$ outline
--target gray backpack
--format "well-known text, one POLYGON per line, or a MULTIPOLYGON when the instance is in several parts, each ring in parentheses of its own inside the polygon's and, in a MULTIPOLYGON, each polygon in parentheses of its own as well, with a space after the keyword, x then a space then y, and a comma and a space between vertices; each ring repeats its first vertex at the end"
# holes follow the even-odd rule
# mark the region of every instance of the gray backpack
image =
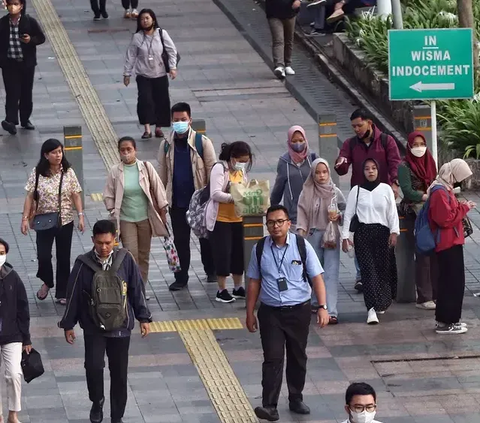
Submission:
POLYGON ((88 297, 89 311, 91 317, 97 327, 105 331, 110 331, 122 328, 127 317, 127 283, 118 276, 117 273, 128 251, 122 248, 117 251, 113 264, 110 269, 106 271, 103 270, 100 264, 92 259, 89 253, 80 256, 77 258, 94 271, 91 289, 91 295, 88 295, 84 290, 84 294, 88 297))

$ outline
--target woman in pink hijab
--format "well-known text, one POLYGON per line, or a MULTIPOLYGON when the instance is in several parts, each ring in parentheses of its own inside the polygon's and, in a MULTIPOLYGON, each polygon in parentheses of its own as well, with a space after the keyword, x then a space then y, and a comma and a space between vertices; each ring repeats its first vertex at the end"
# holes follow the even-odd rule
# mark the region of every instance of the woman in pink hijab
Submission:
POLYGON ((304 182, 306 181, 310 174, 311 165, 317 157, 316 153, 309 149, 308 141, 304 129, 300 126, 291 126, 288 132, 287 146, 288 151, 279 158, 277 169, 277 174, 275 183, 271 193, 271 204, 276 205, 280 204, 283 198, 283 204, 288 210, 293 225, 295 225, 297 220, 297 207, 299 198, 302 191, 304 182))

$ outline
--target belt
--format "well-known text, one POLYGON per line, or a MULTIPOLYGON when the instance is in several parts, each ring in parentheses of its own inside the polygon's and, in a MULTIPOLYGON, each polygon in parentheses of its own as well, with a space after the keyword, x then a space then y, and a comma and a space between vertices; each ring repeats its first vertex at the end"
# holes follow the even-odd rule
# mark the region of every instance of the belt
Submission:
POLYGON ((288 306, 282 306, 276 307, 267 305, 263 303, 261 303, 261 306, 271 309, 276 310, 289 310, 304 307, 302 306, 310 305, 311 300, 308 300, 304 302, 299 304, 288 306))

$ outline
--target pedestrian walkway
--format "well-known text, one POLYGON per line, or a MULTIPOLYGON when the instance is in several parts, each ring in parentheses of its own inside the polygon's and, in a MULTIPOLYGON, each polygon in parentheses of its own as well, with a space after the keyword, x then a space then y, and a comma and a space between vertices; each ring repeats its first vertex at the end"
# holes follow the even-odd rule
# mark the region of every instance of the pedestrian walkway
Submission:
MULTIPOLYGON (((343 255, 339 309, 341 324, 321 331, 313 328, 309 342, 309 368, 305 400, 312 408, 312 416, 300 419, 287 411, 287 400, 284 395, 279 406, 283 422, 302 421, 332 423, 343 421, 343 393, 350 380, 366 380, 379 391, 379 419, 388 423, 427 422, 478 422, 478 352, 480 341, 478 300, 470 295, 466 299, 465 319, 473 328, 462 338, 446 339, 435 335, 432 330, 433 314, 417 310, 410 305, 394 305, 382 319, 382 324, 375 328, 366 327, 363 299, 352 291, 353 263, 343 255)), ((125 422, 181 422, 202 423, 251 421, 251 405, 259 404, 262 354, 258 334, 251 335, 239 327, 244 318, 243 302, 225 306, 214 301, 217 286, 205 283, 197 243, 192 239, 193 256, 189 290, 173 293, 167 290, 174 277, 168 270, 162 246, 156 241, 152 250, 151 279, 147 291, 153 297, 150 306, 156 321, 165 323, 155 325, 156 332, 144 341, 136 333, 132 338, 129 380, 129 398, 125 422), (232 322, 206 320, 225 317, 240 318, 232 322), (229 403, 232 394, 239 403, 229 403), (195 320, 182 325, 178 320, 195 320), (221 391, 230 386, 234 392, 221 391)), ((26 177, 38 159, 41 142, 50 137, 62 138, 62 125, 82 125, 84 133, 84 155, 87 231, 84 235, 75 232, 72 257, 91 248, 90 231, 95 220, 105 215, 103 204, 93 200, 91 195, 102 192, 106 176, 104 151, 97 148, 100 138, 111 143, 115 141, 90 128, 92 124, 79 107, 81 92, 73 94, 58 62, 73 59, 56 51, 49 42, 39 48, 39 63, 34 92, 35 108, 33 118, 38 130, 33 133, 19 132, 19 136, 2 135, 0 152, 0 235, 11 243, 10 259, 26 283, 32 314, 32 339, 45 360, 46 374, 25 387, 21 422, 85 422, 90 407, 84 378, 82 337, 73 347, 66 344, 56 323, 64 310, 50 299, 39 303, 34 295, 40 284, 35 275, 36 270, 34 236, 23 237, 19 230, 26 177)), ((172 102, 187 101, 192 105, 193 117, 206 119, 208 132, 218 153, 222 142, 241 139, 253 144, 255 155, 253 177, 273 180, 278 158, 285 150, 287 129, 295 123, 304 126, 315 150, 318 126, 308 113, 273 74, 263 60, 219 8, 211 0, 179 1, 143 0, 144 6, 151 7, 158 13, 160 25, 169 31, 182 56, 178 78, 171 83, 172 102)), ((139 141, 143 129, 136 124, 136 87, 124 88, 122 81, 123 56, 136 23, 124 20, 120 2, 108 1, 109 21, 93 22, 87 3, 76 0, 52 0, 55 9, 116 134, 135 136, 139 144, 140 159, 155 161, 159 140, 139 141)), ((467 277, 469 289, 480 291, 479 274, 480 215, 473 215, 477 230, 467 244, 467 277)), ((28 12, 47 21, 42 24, 55 30, 55 16, 45 14, 50 0, 34 0, 28 12)), ((322 80, 322 89, 329 91, 338 114, 351 112, 345 96, 322 80)), ((298 85, 311 83, 302 78, 302 66, 298 66, 298 85)))

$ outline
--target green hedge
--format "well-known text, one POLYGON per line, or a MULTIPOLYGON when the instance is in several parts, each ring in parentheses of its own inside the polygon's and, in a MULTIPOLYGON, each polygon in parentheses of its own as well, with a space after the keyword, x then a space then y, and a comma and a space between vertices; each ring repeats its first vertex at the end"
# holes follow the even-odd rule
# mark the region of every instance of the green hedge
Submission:
MULTIPOLYGON (((480 151, 480 102, 474 100, 443 101, 438 103, 439 119, 443 148, 454 149, 462 153, 467 151, 476 156, 476 151, 480 151), (468 147, 479 145, 478 149, 468 147)), ((368 60, 367 66, 373 66, 388 75, 388 49, 387 36, 388 30, 394 28, 391 19, 384 20, 371 14, 364 14, 360 17, 350 19, 347 23, 347 34, 351 41, 364 52, 368 60)), ((403 0, 403 20, 405 29, 432 28, 453 28, 458 27, 456 0, 403 0)), ((480 39, 480 1, 474 1, 474 10, 477 39, 480 39)), ((480 91, 480 81, 477 77, 476 92, 480 91)))

